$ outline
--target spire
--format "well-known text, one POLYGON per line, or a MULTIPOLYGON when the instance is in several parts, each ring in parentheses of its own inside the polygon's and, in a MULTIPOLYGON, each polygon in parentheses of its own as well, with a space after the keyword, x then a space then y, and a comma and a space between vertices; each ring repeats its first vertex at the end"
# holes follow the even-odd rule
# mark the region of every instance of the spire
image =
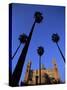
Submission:
POLYGON ((55 80, 58 80, 56 81, 60 80, 58 69, 56 62, 55 58, 54 60, 53 58, 52 62, 54 66, 53 72, 54 70, 54 76, 55 80))
POLYGON ((31 69, 31 64, 33 63, 29 60, 27 65, 27 69, 31 69))
POLYGON ((31 69, 31 61, 29 60, 27 64, 26 72, 25 75, 24 82, 28 83, 30 73, 31 69))
POLYGON ((57 67, 56 60, 55 57, 52 61, 52 63, 56 69, 57 67))

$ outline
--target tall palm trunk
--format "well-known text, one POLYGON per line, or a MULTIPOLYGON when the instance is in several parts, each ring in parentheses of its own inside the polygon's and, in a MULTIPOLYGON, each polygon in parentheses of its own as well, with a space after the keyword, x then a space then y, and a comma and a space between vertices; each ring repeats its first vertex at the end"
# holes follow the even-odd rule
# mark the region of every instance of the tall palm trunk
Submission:
POLYGON ((21 45, 21 43, 20 43, 15 52, 12 58, 12 61, 17 52, 21 45))
POLYGON ((41 56, 39 56, 39 83, 41 86, 41 56))
POLYGON ((62 52, 58 44, 59 43, 56 43, 60 53, 65 63, 65 57, 64 57, 62 52))
POLYGON ((13 73, 12 78, 12 86, 18 86, 21 75, 23 68, 23 67, 25 60, 28 49, 30 42, 33 32, 36 22, 35 21, 30 32, 29 36, 25 45, 22 51, 17 64, 13 73))

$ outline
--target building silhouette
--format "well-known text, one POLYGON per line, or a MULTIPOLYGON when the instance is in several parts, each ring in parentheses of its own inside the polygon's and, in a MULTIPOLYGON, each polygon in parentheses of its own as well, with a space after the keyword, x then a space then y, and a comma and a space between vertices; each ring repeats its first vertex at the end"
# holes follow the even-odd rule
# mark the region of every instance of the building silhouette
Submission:
MULTIPOLYGON (((41 68, 41 84, 57 84, 61 83, 60 75, 59 74, 57 65, 55 60, 53 60, 53 68, 49 69, 46 69, 42 63, 41 68)), ((39 70, 32 70, 31 67, 32 62, 30 60, 27 65, 26 71, 23 83, 21 81, 21 86, 24 82, 25 85, 39 85, 40 83, 39 79, 40 81, 39 77, 40 78, 39 74, 39 70)))

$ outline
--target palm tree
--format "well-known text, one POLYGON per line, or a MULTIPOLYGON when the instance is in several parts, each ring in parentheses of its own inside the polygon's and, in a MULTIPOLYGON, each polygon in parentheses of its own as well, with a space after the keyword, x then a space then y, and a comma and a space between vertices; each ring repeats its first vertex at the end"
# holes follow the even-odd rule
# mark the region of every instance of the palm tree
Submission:
MULTIPOLYGON (((17 86, 19 82, 20 78, 23 68, 25 60, 27 53, 28 49, 32 36, 34 29, 36 23, 41 23, 43 19, 43 17, 41 13, 39 12, 35 12, 34 17, 35 19, 30 32, 24 47, 22 50, 22 51, 17 64, 13 73, 12 78, 12 84, 13 86, 17 86)), ((25 41, 25 40, 24 39, 24 41, 25 41)))
POLYGON ((39 48, 38 46, 37 52, 40 58, 39 61, 39 75, 40 79, 39 77, 40 81, 39 79, 41 85, 41 56, 42 56, 44 52, 44 48, 40 46, 39 48))
POLYGON ((16 50, 13 56, 12 57, 12 61, 15 56, 20 47, 22 43, 25 44, 27 40, 27 36, 23 33, 23 34, 19 36, 19 41, 20 41, 19 45, 16 50))
POLYGON ((42 13, 38 12, 35 12, 34 18, 35 16, 35 22, 37 23, 41 23, 43 18, 42 13))
POLYGON ((57 34, 53 34, 52 36, 52 40, 55 44, 56 43, 57 46, 62 57, 65 63, 65 57, 64 57, 62 52, 58 44, 58 43, 60 39, 59 35, 56 33, 57 34))

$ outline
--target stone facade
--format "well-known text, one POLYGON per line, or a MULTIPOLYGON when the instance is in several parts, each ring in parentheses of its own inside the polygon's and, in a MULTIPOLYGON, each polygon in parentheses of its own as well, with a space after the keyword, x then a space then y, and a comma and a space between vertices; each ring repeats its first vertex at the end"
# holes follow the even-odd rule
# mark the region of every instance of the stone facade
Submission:
MULTIPOLYGON (((44 64, 43 67, 41 69, 41 84, 50 84, 59 83, 60 79, 57 66, 55 60, 53 62, 54 67, 52 69, 48 69, 44 68, 44 64)), ((39 82, 40 78, 39 80, 40 77, 39 74, 39 70, 32 70, 31 67, 31 62, 28 62, 26 71, 25 75, 24 82, 25 83, 29 85, 39 85, 40 81, 39 82)))

